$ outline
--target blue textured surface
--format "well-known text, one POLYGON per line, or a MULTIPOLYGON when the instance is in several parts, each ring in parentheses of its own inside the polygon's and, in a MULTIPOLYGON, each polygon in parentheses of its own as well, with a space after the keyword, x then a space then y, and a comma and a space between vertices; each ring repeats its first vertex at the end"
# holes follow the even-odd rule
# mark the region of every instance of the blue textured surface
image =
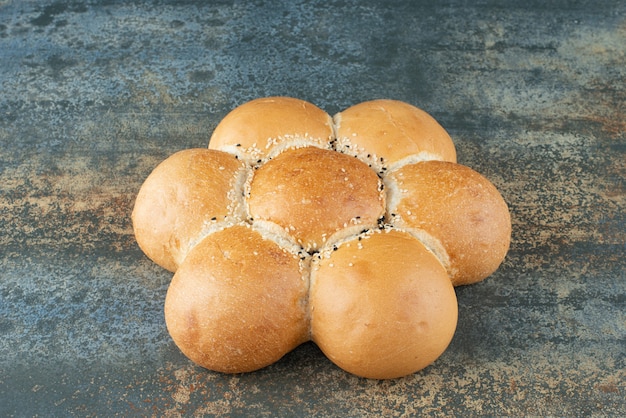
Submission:
POLYGON ((492 415, 625 416, 626 291, 626 4, 622 1, 495 2, 357 1, 140 1, 0 0, 0 416, 168 416, 202 414, 303 416, 424 415, 492 415), (480 284, 458 289, 460 323, 451 346, 436 363, 411 377, 379 382, 355 378, 334 367, 312 343, 301 346, 278 363, 256 373, 229 377, 195 367, 176 350, 165 329, 162 306, 170 275, 147 260, 136 246, 129 217, 138 188, 155 165, 179 149, 205 146, 214 127, 228 111, 247 100, 268 95, 286 95, 309 100, 332 114, 363 100, 385 97, 407 101, 432 113, 452 135, 461 162, 491 178, 512 208, 513 240, 509 256, 499 271, 480 284))

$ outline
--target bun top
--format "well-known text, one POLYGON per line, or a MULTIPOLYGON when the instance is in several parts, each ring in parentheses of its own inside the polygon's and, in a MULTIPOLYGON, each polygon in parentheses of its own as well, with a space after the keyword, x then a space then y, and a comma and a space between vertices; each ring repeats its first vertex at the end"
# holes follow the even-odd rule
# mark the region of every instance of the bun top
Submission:
POLYGON ((389 193, 394 195, 390 200, 389 209, 395 225, 426 232, 437 244, 431 242, 431 248, 439 243, 445 252, 438 251, 455 286, 474 283, 482 280, 492 274, 502 262, 509 248, 511 232, 511 222, 508 207, 496 188, 485 177, 468 167, 458 164, 439 161, 427 161, 405 166, 390 174, 386 179, 389 193))
POLYGON ((430 115, 417 107, 397 100, 380 99, 365 102, 355 105, 335 115, 334 120, 336 128, 336 147, 338 151, 358 156, 378 170, 391 170, 399 165, 422 160, 438 160, 456 162, 456 150, 450 137, 443 127, 430 115))
POLYGON ((307 306, 308 278, 303 276, 298 256, 293 254, 247 225, 239 224, 210 234, 193 248, 175 275, 168 289, 164 306, 168 330, 182 352, 196 363, 212 370, 229 373, 238 373, 256 370, 275 362, 287 352, 309 339, 307 306))
POLYGON ((214 130, 209 143, 209 148, 226 151, 238 156, 247 162, 253 164, 259 164, 269 157, 275 155, 283 149, 293 146, 303 146, 310 145, 326 148, 333 136, 333 127, 332 118, 327 113, 316 106, 306 101, 294 98, 277 96, 252 100, 239 106, 226 115, 214 130))
POLYGON ((184 259, 193 244, 211 228, 215 229, 220 225, 233 223, 243 216, 243 201, 237 190, 245 179, 247 170, 244 164, 229 153, 205 149, 190 149, 177 152, 157 166, 144 182, 137 196, 132 215, 135 236, 140 247, 153 261, 168 270, 174 272, 184 259))
POLYGON ((344 234, 359 232, 364 228, 374 228, 385 213, 385 196, 381 181, 373 170, 359 160, 337 152, 313 147, 290 149, 260 167, 255 173, 250 186, 250 194, 247 201, 250 213, 255 222, 264 221, 277 224, 290 234, 305 251, 319 250, 326 242, 334 240, 334 234, 339 233, 344 234))
POLYGON ((311 275, 310 297, 312 337, 326 355, 343 369, 362 377, 378 379, 389 379, 408 375, 429 365, 441 355, 450 343, 456 328, 458 311, 455 291, 442 264, 420 241, 408 233, 393 229, 386 229, 347 240, 314 264, 311 275))

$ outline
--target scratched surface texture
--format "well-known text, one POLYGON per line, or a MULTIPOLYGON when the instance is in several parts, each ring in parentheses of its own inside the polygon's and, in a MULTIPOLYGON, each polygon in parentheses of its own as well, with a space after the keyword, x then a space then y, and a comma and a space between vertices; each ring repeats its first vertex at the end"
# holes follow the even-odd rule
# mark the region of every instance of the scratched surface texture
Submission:
POLYGON ((178 416, 222 414, 232 416, 466 416, 493 415, 626 416, 626 246, 626 2, 613 0, 543 1, 334 1, 0 0, 0 416, 178 416), (385 97, 407 101, 432 113, 452 135, 461 161, 493 180, 510 206, 513 225, 512 248, 503 266, 483 283, 457 289, 461 316, 454 339, 442 357, 422 372, 397 380, 373 381, 352 377, 333 366, 313 344, 305 344, 265 370, 243 375, 221 375, 196 367, 180 354, 165 330, 162 306, 171 275, 145 258, 135 243, 129 217, 138 188, 155 165, 177 150, 205 146, 214 127, 230 109, 252 98, 282 94, 309 100, 332 114, 363 100, 385 97))

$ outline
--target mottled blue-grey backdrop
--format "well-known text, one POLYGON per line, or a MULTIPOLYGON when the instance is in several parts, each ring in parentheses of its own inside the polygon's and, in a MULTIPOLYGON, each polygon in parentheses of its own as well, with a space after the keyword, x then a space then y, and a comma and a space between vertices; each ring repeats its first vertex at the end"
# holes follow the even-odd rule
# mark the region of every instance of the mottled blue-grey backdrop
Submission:
POLYGON ((0 0, 0 416, 170 416, 185 415, 312 416, 502 415, 625 416, 626 278, 626 190, 626 3, 622 1, 350 1, 0 0), (161 311, 170 275, 145 258, 134 241, 129 217, 137 190, 151 169, 178 149, 206 146, 213 128, 228 111, 251 98, 284 94, 308 100, 332 114, 361 101, 377 98, 401 99, 429 111, 449 131, 458 149, 459 161, 486 175, 500 190, 511 209, 513 233, 510 255, 495 275, 477 285, 457 289, 460 308, 458 329, 451 346, 435 364, 414 375, 393 381, 370 381, 351 376, 332 365, 312 343, 303 345, 271 367, 248 375, 226 376, 197 368, 181 355, 168 336, 161 311))

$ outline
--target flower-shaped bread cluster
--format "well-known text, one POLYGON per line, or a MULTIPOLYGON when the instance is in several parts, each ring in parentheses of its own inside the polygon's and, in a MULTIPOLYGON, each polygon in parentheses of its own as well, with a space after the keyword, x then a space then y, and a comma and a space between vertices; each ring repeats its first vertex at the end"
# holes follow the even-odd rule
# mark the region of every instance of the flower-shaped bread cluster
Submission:
POLYGON ((479 282, 497 269, 508 251, 511 229, 508 207, 494 186, 484 176, 456 162, 456 150, 447 132, 427 113, 407 103, 391 100, 375 100, 352 106, 331 118, 325 111, 305 101, 283 96, 252 100, 231 111, 216 128, 206 149, 187 149, 170 156, 151 173, 139 191, 133 213, 133 225, 139 246, 154 262, 175 273, 165 299, 165 317, 168 331, 182 352, 198 364, 209 369, 229 373, 253 371, 273 363, 301 343, 313 340, 336 365, 356 375, 380 379, 404 376, 426 367, 442 354, 454 335, 458 313, 454 286, 479 282))

